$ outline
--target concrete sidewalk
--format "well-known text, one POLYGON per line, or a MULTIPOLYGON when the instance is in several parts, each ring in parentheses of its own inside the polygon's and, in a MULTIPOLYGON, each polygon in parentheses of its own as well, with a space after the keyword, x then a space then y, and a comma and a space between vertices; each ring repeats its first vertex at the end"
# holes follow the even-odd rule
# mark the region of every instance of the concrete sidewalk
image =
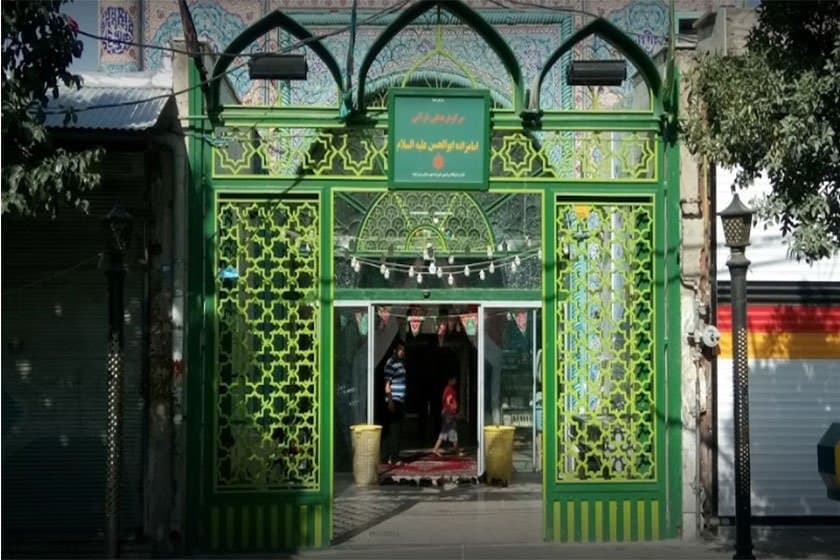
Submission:
MULTIPOLYGON (((389 559, 406 560, 431 558, 437 560, 462 559, 524 559, 535 560, 552 558, 611 559, 637 558, 644 559, 731 559, 733 554, 733 527, 722 527, 715 538, 706 540, 641 542, 594 544, 569 544, 547 543, 542 540, 542 499, 538 476, 521 476, 507 488, 475 485, 416 486, 412 485, 357 487, 349 480, 337 480, 335 508, 335 544, 327 550, 299 552, 287 557, 299 559, 389 559)), ((755 527, 753 531, 755 556, 760 559, 840 559, 840 527, 755 527)))
POLYGON ((716 550, 704 542, 688 543, 677 541, 650 543, 628 543, 605 545, 546 543, 542 541, 541 512, 541 501, 515 499, 509 501, 421 502, 327 550, 299 553, 291 558, 310 559, 322 558, 422 560, 430 558, 438 560, 461 559, 505 559, 526 558, 531 560, 565 558, 627 558, 670 559, 731 558, 731 553, 716 550))
MULTIPOLYGON (((301 552, 288 557, 301 560, 338 559, 457 560, 480 560, 525 559, 529 560, 566 559, 631 559, 654 560, 668 559, 701 560, 730 560, 734 551, 733 543, 725 536, 709 540, 682 541, 672 540, 649 542, 594 544, 562 544, 539 542, 519 542, 503 543, 498 524, 486 529, 486 543, 474 542, 440 542, 442 535, 438 534, 438 542, 434 542, 434 534, 430 535, 426 544, 397 544, 393 542, 374 544, 375 539, 383 540, 387 537, 397 537, 400 530, 415 530, 392 522, 387 529, 377 528, 366 542, 346 542, 326 550, 301 552)), ((757 559, 782 559, 827 560, 840 558, 840 527, 757 528, 754 532, 754 554, 757 559)), ((506 528, 504 534, 510 534, 512 529, 506 528)), ((448 540, 458 540, 449 535, 448 540)), ((408 516, 406 522, 415 517, 408 516)))
MULTIPOLYGON (((428 488, 385 488, 357 489, 347 487, 337 494, 337 523, 341 517, 356 521, 356 530, 345 533, 339 543, 326 550, 299 552, 288 557, 298 559, 380 559, 417 560, 431 558, 437 560, 462 559, 525 559, 532 560, 565 558, 598 559, 731 559, 733 554, 732 527, 722 527, 715 539, 686 541, 676 540, 644 542, 594 544, 569 544, 547 543, 542 540, 542 507, 538 486, 526 482, 504 490, 478 486, 440 490, 428 488), (368 508, 374 506, 386 513, 363 524, 357 522, 368 508)), ((822 527, 756 527, 753 532, 756 558, 818 560, 840 558, 840 526, 822 527)))

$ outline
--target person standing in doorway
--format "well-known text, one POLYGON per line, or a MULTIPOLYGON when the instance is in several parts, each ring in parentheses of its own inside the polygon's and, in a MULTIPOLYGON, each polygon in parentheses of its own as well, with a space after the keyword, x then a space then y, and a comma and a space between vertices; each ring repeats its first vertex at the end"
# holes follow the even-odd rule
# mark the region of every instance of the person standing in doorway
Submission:
POLYGON ((388 409, 388 431, 385 441, 385 458, 389 464, 401 465, 400 455, 401 424, 405 414, 406 383, 405 346, 402 341, 398 341, 395 346, 392 355, 386 363, 384 372, 385 386, 385 397, 388 409))
POLYGON ((451 374, 448 379, 448 383, 444 389, 442 397, 441 428, 440 434, 432 451, 435 455, 441 456, 440 448, 443 441, 449 441, 457 453, 458 449, 457 418, 458 409, 457 384, 457 378, 455 374, 451 374))

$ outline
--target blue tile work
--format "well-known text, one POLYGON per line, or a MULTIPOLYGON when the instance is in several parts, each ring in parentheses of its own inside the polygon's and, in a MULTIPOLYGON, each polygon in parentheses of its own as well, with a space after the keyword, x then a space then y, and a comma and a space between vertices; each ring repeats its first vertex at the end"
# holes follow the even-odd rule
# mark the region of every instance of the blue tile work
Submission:
POLYGON ((139 0, 118 1, 114 0, 101 0, 99 8, 99 35, 108 39, 99 43, 99 70, 113 74, 137 71, 141 69, 140 48, 130 43, 143 42, 140 33, 140 16, 141 9, 139 0))
MULTIPOLYGON (((241 67, 230 72, 230 78, 240 98, 247 103, 277 103, 288 104, 336 106, 339 98, 333 80, 322 63, 309 56, 310 78, 278 92, 274 84, 253 84, 248 80, 246 68, 241 67)), ((199 36, 217 51, 222 50, 244 29, 278 6, 266 0, 245 0, 234 2, 223 0, 197 0, 189 3, 199 36)), ((580 1, 568 4, 600 12, 611 21, 632 34, 647 51, 653 54, 667 45, 668 23, 668 6, 666 0, 638 0, 597 3, 580 1)), ((578 28, 587 18, 570 12, 567 23, 534 24, 532 11, 524 24, 499 24, 495 26, 513 49, 522 67, 525 83, 529 85, 547 57, 573 29, 578 28)), ((108 20, 113 36, 134 37, 138 27, 142 28, 145 42, 156 45, 169 45, 171 40, 182 36, 181 21, 175 0, 158 0, 142 2, 142 26, 137 19, 112 17, 120 5, 127 9, 138 0, 118 2, 101 0, 100 17, 108 20), (124 29, 113 28, 122 20, 124 29)), ((467 33, 444 32, 444 46, 479 82, 479 87, 488 87, 503 104, 510 100, 512 87, 495 53, 484 45, 476 34, 467 29, 467 33)), ((372 67, 368 81, 373 86, 393 82, 418 60, 418 44, 430 49, 434 43, 433 27, 424 25, 410 28, 393 39, 372 67)), ((329 7, 337 21, 349 17, 346 0, 300 0, 292 3, 303 19, 316 10, 323 16, 329 7)), ((568 107, 571 101, 561 82, 560 72, 555 72, 544 89, 543 101, 546 108, 568 107)), ((380 24, 361 26, 356 40, 355 63, 357 70, 363 55, 384 27, 380 24)), ((277 49, 293 41, 279 30, 247 48, 249 52, 277 49)), ((159 70, 168 66, 168 54, 159 50, 145 48, 142 54, 143 70, 159 70)), ((343 70, 346 63, 347 33, 324 40, 343 70)), ((119 72, 134 69, 130 60, 113 60, 114 54, 103 48, 100 55, 104 59, 110 56, 106 71, 119 72)), ((375 0, 361 2, 360 20, 386 4, 375 0)), ((607 57, 610 48, 602 41, 596 40, 591 44, 594 57, 607 57)), ((330 21, 330 25, 310 26, 315 35, 337 29, 338 24, 330 21)), ((451 65, 442 73, 452 75, 456 83, 463 70, 451 65)), ((477 6, 486 14, 494 13, 492 5, 485 2, 477 6)), ((511 13, 511 23, 515 23, 519 11, 511 13)), ((235 61, 234 66, 245 63, 243 58, 235 61)), ((427 13, 423 22, 432 24, 427 13)))
MULTIPOLYGON (((200 38, 218 52, 247 27, 274 9, 289 5, 289 15, 316 20, 314 15, 331 17, 328 24, 310 24, 310 29, 315 35, 340 28, 342 20, 349 24, 349 3, 344 0, 300 0, 278 3, 273 0, 191 0, 189 4, 200 38)), ((545 60, 564 38, 587 21, 588 17, 572 12, 565 15, 555 10, 501 10, 492 3, 467 1, 484 14, 504 15, 505 20, 494 25, 514 51, 522 68, 526 85, 530 85, 545 60), (540 18, 553 23, 538 23, 540 18)), ((111 36, 134 37, 141 28, 145 43, 168 46, 172 40, 182 37, 181 22, 176 0, 127 1, 100 0, 100 19, 107 20, 111 36), (120 6, 129 7, 135 3, 141 7, 142 18, 112 18, 120 6)), ((463 78, 463 69, 476 78, 479 86, 489 88, 502 106, 510 102, 512 87, 498 57, 469 28, 463 34, 444 25, 444 45, 463 68, 439 58, 425 69, 441 71, 455 82, 471 83, 463 78)), ((606 1, 568 0, 561 5, 602 15, 632 35, 647 52, 654 54, 667 45, 668 25, 668 4, 666 0, 620 0, 606 1)), ((278 93, 277 84, 251 83, 244 67, 232 70, 229 77, 243 102, 251 104, 303 104, 317 106, 337 106, 338 96, 334 82, 323 64, 309 52, 310 75, 308 81, 282 86, 278 93)), ((368 80, 371 85, 394 83, 434 45, 434 16, 430 12, 420 18, 423 24, 407 29, 392 40, 372 67, 368 80)), ((545 108, 571 107, 571 92, 562 82, 562 72, 552 72, 544 88, 542 99, 545 108)), ((103 69, 116 73, 138 68, 139 63, 129 60, 126 54, 106 51, 107 45, 99 50, 103 69)), ((356 41, 355 66, 357 71, 364 54, 385 26, 381 23, 360 27, 356 41)), ((279 49, 293 41, 278 29, 246 49, 252 52, 279 49)), ((143 49, 142 69, 155 71, 169 67, 169 53, 154 49, 143 49)), ((348 35, 343 33, 324 41, 344 72, 348 35)), ((360 0, 360 20, 391 3, 378 0, 360 0)), ((597 39, 589 46, 593 57, 610 57, 609 45, 597 39)), ((240 57, 233 66, 242 65, 246 59, 240 57)))

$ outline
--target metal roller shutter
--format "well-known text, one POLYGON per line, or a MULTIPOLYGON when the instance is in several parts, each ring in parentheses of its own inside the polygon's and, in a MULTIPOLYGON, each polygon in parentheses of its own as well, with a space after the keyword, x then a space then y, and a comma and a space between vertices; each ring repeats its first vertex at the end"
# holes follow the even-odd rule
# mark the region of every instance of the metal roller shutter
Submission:
POLYGON ((2 337, 2 502, 4 543, 17 540, 90 539, 102 534, 104 525, 105 346, 107 322, 106 262, 99 257, 105 244, 101 219, 117 201, 135 216, 133 240, 127 260, 124 399, 122 445, 121 531, 128 536, 142 525, 142 492, 145 427, 144 395, 146 270, 143 264, 145 230, 148 219, 144 153, 108 153, 104 167, 102 187, 89 195, 90 215, 72 210, 61 213, 55 220, 3 218, 2 337))

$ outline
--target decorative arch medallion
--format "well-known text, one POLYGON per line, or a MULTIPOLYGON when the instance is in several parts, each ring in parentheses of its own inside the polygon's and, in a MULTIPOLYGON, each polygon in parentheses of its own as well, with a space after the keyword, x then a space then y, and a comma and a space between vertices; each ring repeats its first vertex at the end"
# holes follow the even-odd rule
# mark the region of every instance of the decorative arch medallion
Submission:
POLYGON ((483 211, 470 194, 462 192, 392 191, 382 194, 369 210, 359 231, 355 253, 359 255, 378 255, 411 256, 418 255, 430 246, 439 254, 477 255, 485 253, 488 247, 495 247, 495 242, 492 229, 483 211))

